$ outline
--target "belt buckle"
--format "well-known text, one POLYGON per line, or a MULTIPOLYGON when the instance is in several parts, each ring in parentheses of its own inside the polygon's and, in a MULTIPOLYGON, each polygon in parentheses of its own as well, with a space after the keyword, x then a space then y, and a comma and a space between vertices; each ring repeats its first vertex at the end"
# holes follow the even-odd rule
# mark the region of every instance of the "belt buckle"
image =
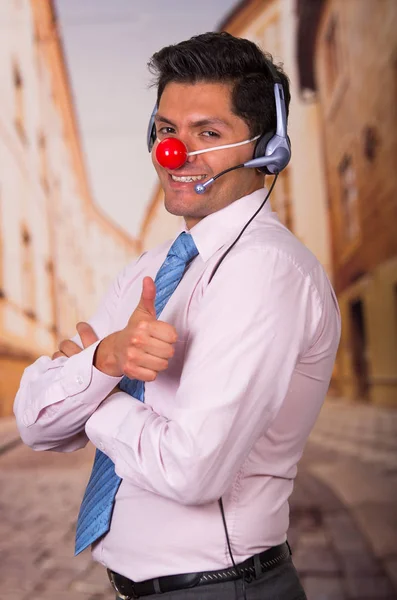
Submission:
POLYGON ((139 598, 140 597, 133 592, 133 595, 124 595, 122 591, 118 589, 118 587, 115 581, 113 572, 109 569, 107 569, 108 576, 111 583, 114 589, 118 595, 120 599, 121 600, 135 600, 139 598))

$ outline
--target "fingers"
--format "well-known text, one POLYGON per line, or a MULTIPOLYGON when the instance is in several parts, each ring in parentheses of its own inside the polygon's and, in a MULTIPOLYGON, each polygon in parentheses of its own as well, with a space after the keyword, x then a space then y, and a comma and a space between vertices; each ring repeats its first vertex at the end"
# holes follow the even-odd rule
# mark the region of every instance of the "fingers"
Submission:
POLYGON ((166 370, 168 367, 168 359, 163 359, 133 348, 131 348, 124 364, 123 365, 123 373, 132 379, 138 379, 147 382, 154 381, 159 373, 166 370))
POLYGON ((76 326, 77 331, 79 334, 83 344, 84 348, 86 348, 94 343, 99 339, 93 329, 88 323, 84 322, 79 322, 76 326))
POLYGON ((135 346, 139 348, 148 354, 164 359, 169 359, 173 356, 175 351, 173 345, 162 341, 152 337, 149 337, 148 339, 141 342, 136 342, 135 346))
POLYGON ((77 344, 70 340, 64 340, 60 343, 59 347, 59 351, 64 355, 68 357, 70 357, 81 352, 83 350, 77 344))
POLYGON ((141 367, 137 367, 130 371, 126 370, 125 375, 131 379, 137 379, 141 381, 147 382, 151 382, 155 380, 158 374, 158 372, 141 367))
POLYGON ((54 360, 59 357, 65 356, 62 352, 58 351, 53 354, 51 359, 54 360))
POLYGON ((171 325, 165 322, 161 321, 155 321, 147 322, 143 321, 138 325, 137 329, 142 329, 147 331, 150 336, 158 340, 171 344, 175 343, 177 341, 178 337, 176 329, 171 325))
POLYGON ((158 373, 167 369, 168 367, 168 359, 160 358, 144 352, 135 350, 131 350, 130 355, 124 368, 125 373, 129 372, 133 372, 134 377, 137 377, 137 371, 140 369, 149 370, 158 373))
MULTIPOLYGON (((129 341, 131 347, 152 355, 162 358, 168 359, 172 357, 174 353, 174 349, 172 343, 151 335, 153 333, 161 335, 168 340, 175 339, 171 332, 162 333, 163 327, 155 327, 152 333, 152 329, 146 321, 144 326, 138 327, 133 333, 129 341), (160 334, 158 332, 160 329, 160 334)), ((161 322, 157 322, 159 326, 161 322)))

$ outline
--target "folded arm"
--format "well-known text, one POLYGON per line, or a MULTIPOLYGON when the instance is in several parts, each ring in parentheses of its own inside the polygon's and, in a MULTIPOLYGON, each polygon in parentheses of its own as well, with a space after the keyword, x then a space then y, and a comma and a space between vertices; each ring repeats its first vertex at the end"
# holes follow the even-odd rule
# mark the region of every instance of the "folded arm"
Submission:
POLYGON ((277 414, 286 395, 295 366, 309 339, 313 336, 313 324, 319 322, 321 309, 308 280, 286 257, 274 252, 256 249, 250 253, 238 253, 226 260, 205 292, 200 309, 187 343, 185 363, 178 392, 165 417, 154 412, 150 406, 131 400, 126 393, 118 392, 104 402, 87 422, 86 431, 91 441, 112 459, 120 476, 138 486, 182 503, 200 504, 219 498, 231 482, 258 438, 265 433, 277 414), (313 311, 311 326, 307 327, 308 311, 313 311))

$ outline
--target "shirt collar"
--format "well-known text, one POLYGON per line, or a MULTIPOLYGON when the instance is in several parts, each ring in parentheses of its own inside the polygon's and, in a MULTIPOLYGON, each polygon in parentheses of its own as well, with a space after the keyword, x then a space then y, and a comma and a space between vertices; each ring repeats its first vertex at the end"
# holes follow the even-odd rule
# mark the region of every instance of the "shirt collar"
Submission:
MULTIPOLYGON (((268 192, 265 187, 233 202, 224 208, 209 215, 202 220, 188 231, 185 226, 183 230, 191 234, 201 257, 205 262, 218 250, 228 242, 233 235, 237 236, 240 231, 258 209, 261 204, 264 200, 268 192)), ((272 211, 269 201, 267 201, 260 213, 271 213, 272 211)))

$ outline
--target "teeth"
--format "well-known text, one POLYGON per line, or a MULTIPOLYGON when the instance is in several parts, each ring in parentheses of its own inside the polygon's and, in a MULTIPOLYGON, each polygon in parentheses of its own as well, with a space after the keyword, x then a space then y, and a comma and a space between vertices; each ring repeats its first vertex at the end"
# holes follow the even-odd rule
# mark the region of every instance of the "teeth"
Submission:
POLYGON ((206 175, 178 177, 174 175, 171 175, 172 180, 178 182, 184 182, 186 183, 191 182, 198 181, 205 178, 207 176, 206 175))

